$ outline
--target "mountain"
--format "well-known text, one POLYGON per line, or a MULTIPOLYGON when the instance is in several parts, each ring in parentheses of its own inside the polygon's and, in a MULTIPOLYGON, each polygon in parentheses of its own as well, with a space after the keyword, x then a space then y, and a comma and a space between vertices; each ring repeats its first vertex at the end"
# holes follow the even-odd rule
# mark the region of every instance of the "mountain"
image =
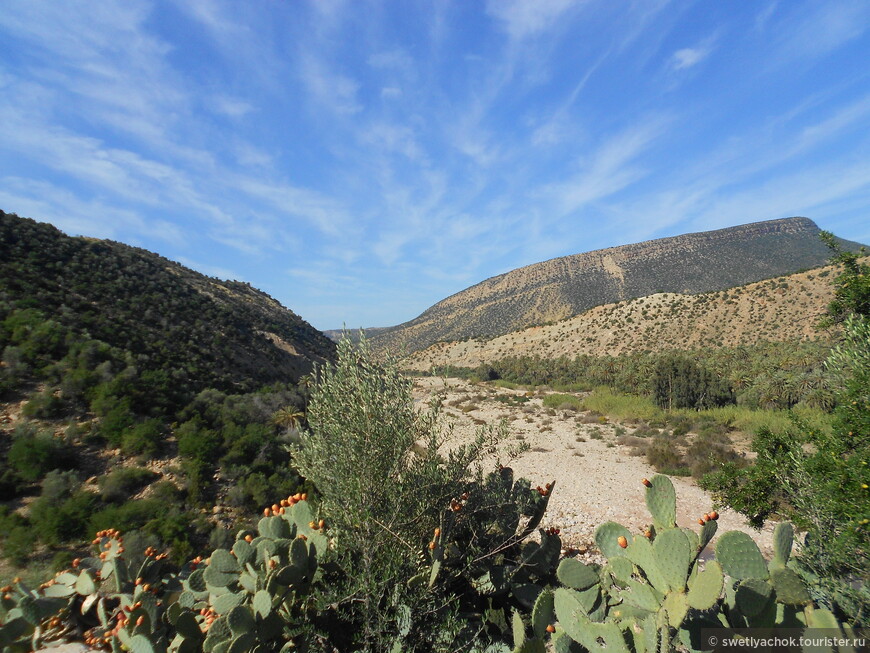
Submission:
POLYGON ((829 340, 833 333, 818 330, 817 326, 834 296, 834 287, 831 282, 836 272, 833 265, 718 291, 693 295, 662 293, 595 307, 578 315, 550 324, 531 327, 491 338, 436 343, 403 359, 403 368, 423 371, 444 366, 476 367, 514 356, 533 356, 545 359, 570 358, 583 354, 596 357, 671 350, 686 351, 702 349, 748 347, 769 342, 792 342, 829 340))
MULTIPOLYGON (((371 338, 378 349, 415 352, 438 342, 497 336, 536 325, 565 319, 594 307, 658 293, 695 294, 720 290, 823 265, 831 254, 819 237, 820 229, 809 218, 795 217, 754 223, 719 230, 688 234, 557 258, 520 268, 488 279, 439 302, 411 321, 382 330, 371 338)), ((837 239, 841 247, 854 252, 861 247, 858 243, 837 239)))
POLYGON ((0 211, 0 301, 12 307, 34 309, 68 329, 129 352, 138 370, 161 374, 171 369, 172 384, 193 392, 209 387, 236 392, 253 390, 269 383, 292 381, 311 371, 313 363, 333 358, 335 350, 333 342, 271 297, 245 283, 210 278, 146 250, 111 241, 67 236, 55 227, 0 211))

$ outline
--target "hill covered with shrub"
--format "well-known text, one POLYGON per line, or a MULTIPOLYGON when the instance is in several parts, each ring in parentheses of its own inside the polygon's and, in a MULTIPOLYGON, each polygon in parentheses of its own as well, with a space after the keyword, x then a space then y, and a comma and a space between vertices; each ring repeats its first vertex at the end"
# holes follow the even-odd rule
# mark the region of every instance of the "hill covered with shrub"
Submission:
POLYGON ((269 490, 296 491, 302 480, 291 468, 286 447, 288 431, 301 419, 308 392, 296 384, 316 363, 334 359, 335 345, 293 312, 247 284, 209 278, 151 252, 115 242, 68 236, 51 226, 0 211, 0 502, 0 544, 7 560, 19 565, 58 557, 61 563, 97 531, 110 527, 139 531, 156 544, 171 545, 175 555, 185 555, 212 537, 220 539, 241 511, 263 503, 269 490))

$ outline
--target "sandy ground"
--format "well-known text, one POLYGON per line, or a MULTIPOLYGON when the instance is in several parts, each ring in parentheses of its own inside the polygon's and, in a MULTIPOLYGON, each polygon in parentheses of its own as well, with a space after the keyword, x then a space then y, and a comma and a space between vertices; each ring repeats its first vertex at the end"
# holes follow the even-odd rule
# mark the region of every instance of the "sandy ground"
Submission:
MULTIPOLYGON (((446 392, 443 401, 445 422, 454 424, 453 441, 460 442, 472 438, 480 420, 494 424, 504 417, 507 421, 509 435, 505 445, 516 445, 524 440, 532 447, 510 464, 516 475, 528 479, 533 487, 557 481, 542 526, 560 528, 563 542, 595 559, 594 530, 605 521, 617 521, 635 532, 642 532, 652 520, 646 509, 642 480, 657 474, 643 457, 629 456, 629 447, 616 444, 616 428, 621 426, 629 435, 637 425, 581 423, 585 414, 579 411, 549 410, 542 406, 542 397, 536 395, 520 406, 509 405, 495 399, 496 395, 525 396, 526 391, 473 385, 459 379, 415 378, 415 399, 422 402, 436 392, 446 392)), ((713 500, 689 478, 672 477, 677 496, 677 525, 700 530, 697 519, 713 509, 713 500)), ((719 531, 740 530, 750 534, 767 557, 771 555, 773 524, 768 524, 759 532, 749 526, 743 516, 726 509, 720 510, 719 531)))

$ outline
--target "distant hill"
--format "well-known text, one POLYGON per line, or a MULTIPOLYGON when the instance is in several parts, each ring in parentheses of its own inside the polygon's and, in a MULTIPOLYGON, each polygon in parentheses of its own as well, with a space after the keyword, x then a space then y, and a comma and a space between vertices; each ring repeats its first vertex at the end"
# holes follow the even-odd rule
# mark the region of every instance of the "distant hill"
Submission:
POLYGON ((0 299, 16 307, 36 309, 76 332, 130 352, 138 369, 172 372, 174 384, 195 391, 209 387, 238 392, 249 391, 269 383, 293 381, 312 370, 312 363, 332 358, 336 349, 332 341, 271 297, 245 283, 210 278, 149 251, 112 241, 67 236, 55 227, 0 211, 0 299))
MULTIPOLYGON (((341 339, 342 335, 346 333, 351 341, 356 342, 359 340, 359 329, 329 329, 322 332, 329 338, 335 342, 337 342, 341 339)), ((363 330, 367 338, 369 339, 373 338, 382 332, 390 329, 390 327, 371 327, 363 329, 363 330)))
MULTIPOLYGON (((486 280, 439 302, 411 321, 380 331, 371 338, 376 347, 396 351, 419 351, 437 342, 501 335, 536 325, 566 319, 594 307, 658 293, 696 294, 724 289, 823 265, 831 254, 819 238, 819 227, 807 218, 795 217, 748 224, 719 230, 689 234, 562 257, 520 268, 486 280)), ((837 239, 842 248, 855 251, 861 247, 858 243, 837 239)))
POLYGON ((425 371, 434 367, 451 366, 474 367, 514 356, 535 356, 547 359, 582 355, 609 356, 647 352, 679 351, 750 346, 766 342, 793 342, 829 339, 833 334, 816 328, 834 295, 833 279, 837 271, 833 266, 819 268, 724 290, 694 295, 663 293, 596 307, 570 318, 547 325, 531 327, 488 339, 484 338, 437 343, 406 358, 403 362, 404 368, 425 371))

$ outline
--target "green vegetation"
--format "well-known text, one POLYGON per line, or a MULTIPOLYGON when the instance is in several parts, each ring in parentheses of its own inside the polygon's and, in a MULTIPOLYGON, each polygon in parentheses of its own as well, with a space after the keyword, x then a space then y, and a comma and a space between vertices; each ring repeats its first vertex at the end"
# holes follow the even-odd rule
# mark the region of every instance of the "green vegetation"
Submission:
POLYGON ((553 408, 565 410, 581 410, 583 406, 583 401, 579 398, 573 395, 554 393, 545 396, 542 403, 545 408, 553 408))
POLYGON ((793 429, 783 434, 761 429, 752 444, 758 458, 753 466, 743 469, 729 466, 706 480, 706 486, 716 492, 723 504, 732 506, 759 524, 771 514, 785 515, 807 530, 799 572, 811 581, 815 593, 830 609, 852 621, 866 621, 870 612, 870 550, 870 410, 870 267, 857 264, 853 255, 840 252, 834 247, 836 260, 843 263, 843 270, 836 279, 836 298, 831 307, 830 320, 841 320, 844 326, 844 339, 829 356, 827 367, 833 379, 837 406, 831 431, 820 431, 795 416, 793 429))
POLYGON ((434 375, 484 379, 489 378, 530 387, 546 385, 563 391, 584 391, 600 386, 608 386, 621 393, 654 398, 659 395, 664 406, 702 408, 731 404, 752 409, 814 408, 826 411, 833 407, 833 390, 824 364, 831 350, 831 343, 813 342, 772 342, 738 348, 708 348, 690 351, 644 352, 600 357, 581 355, 572 358, 506 357, 474 369, 456 367, 434 368, 434 375), (669 394, 681 388, 684 396, 677 399, 669 394), (691 388, 700 388, 695 397, 688 395, 691 388))
MULTIPOLYGON (((815 604, 805 582, 793 571, 791 529, 779 527, 774 561, 767 565, 750 539, 742 533, 725 533, 704 570, 697 569, 699 557, 716 530, 716 515, 707 515, 700 533, 676 527, 674 489, 667 477, 657 476, 648 482, 647 503, 654 521, 645 537, 610 521, 597 528, 595 541, 609 561, 604 567, 587 566, 562 553, 558 531, 540 529, 538 542, 529 540, 544 515, 554 485, 533 489, 504 466, 487 474, 478 461, 498 443, 498 432, 483 428, 474 443, 446 455, 437 453, 446 433, 439 428, 437 400, 426 413, 414 410, 409 384, 392 365, 373 362, 364 340, 356 347, 344 340, 337 366, 322 369, 315 380, 308 423, 293 456, 320 493, 320 512, 302 495, 274 495, 256 526, 241 528, 203 561, 201 556, 178 566, 141 536, 123 535, 114 527, 100 528, 94 541, 95 555, 76 560, 36 591, 17 579, 0 593, 0 643, 17 651, 71 633, 84 633, 86 644, 147 653, 169 650, 466 651, 541 651, 551 636, 556 650, 568 650, 570 641, 622 651, 668 650, 674 644, 695 642, 701 628, 711 623, 729 626, 840 626, 833 613, 815 604)), ((163 507, 160 501, 144 499, 96 513, 105 520, 137 529, 163 507)), ((74 474, 53 471, 44 482, 43 500, 81 497, 74 474)), ((137 487, 147 480, 141 470, 114 475, 102 484, 137 487)), ((214 410, 195 412, 202 422, 215 419, 214 410)))
POLYGON ((197 518, 200 507, 218 502, 248 510, 262 504, 271 492, 296 492, 304 481, 291 467, 287 446, 305 408, 306 392, 287 382, 310 368, 312 362, 290 355, 269 340, 267 333, 327 359, 333 355, 334 345, 292 313, 245 284, 212 280, 146 251, 111 242, 67 237, 53 227, 0 212, 0 377, 0 397, 14 416, 16 403, 23 402, 20 419, 0 426, 0 495, 17 510, 0 512, 0 553, 15 564, 33 567, 77 550, 101 527, 121 525, 157 536, 178 559, 203 546, 219 521, 224 529, 236 519, 229 510, 210 522, 197 518), (272 418, 279 411, 296 416, 293 424, 272 418), (152 496, 154 481, 160 481, 163 500, 152 496), (53 474, 65 472, 65 485, 59 490, 53 474))

